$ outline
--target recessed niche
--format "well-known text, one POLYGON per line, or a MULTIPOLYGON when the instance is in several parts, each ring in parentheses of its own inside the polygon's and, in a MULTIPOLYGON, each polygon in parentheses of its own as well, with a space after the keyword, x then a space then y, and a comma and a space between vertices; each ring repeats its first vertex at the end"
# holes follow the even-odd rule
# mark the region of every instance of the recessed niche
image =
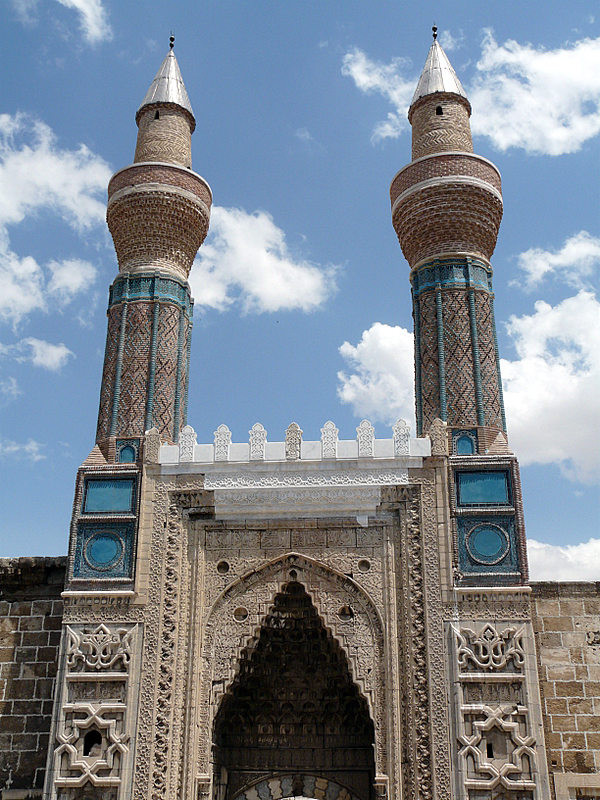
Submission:
POLYGON ((248 617, 249 613, 247 609, 243 607, 238 607, 233 613, 234 619, 239 622, 245 621, 248 617))
POLYGON ((349 605, 343 605, 338 612, 338 616, 342 622, 347 622, 351 621, 354 617, 354 613, 352 609, 349 605))
POLYGON ((217 572, 222 575, 224 575, 228 573, 230 569, 230 564, 226 561, 224 560, 217 563, 217 572))
POLYGON ((358 563, 358 570, 364 573, 369 571, 371 567, 371 565, 369 561, 365 559, 361 559, 358 563))

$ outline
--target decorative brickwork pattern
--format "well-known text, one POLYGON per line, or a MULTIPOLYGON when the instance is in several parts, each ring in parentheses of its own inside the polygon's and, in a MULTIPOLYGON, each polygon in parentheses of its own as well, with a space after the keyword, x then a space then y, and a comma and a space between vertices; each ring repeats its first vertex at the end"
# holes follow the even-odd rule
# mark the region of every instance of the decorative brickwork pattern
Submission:
POLYGON ((493 295, 483 292, 474 292, 478 340, 478 349, 484 412, 485 412, 485 426, 489 428, 496 428, 500 430, 504 428, 500 378, 495 336, 495 326, 492 307, 493 295))
POLYGON ((532 600, 533 620, 538 646, 538 659, 549 766, 551 773, 600 774, 600 583, 534 583, 532 600))
POLYGON ((497 431, 504 429, 504 421, 491 294, 491 273, 471 259, 435 260, 432 266, 427 264, 412 274, 415 327, 420 333, 415 338, 418 399, 418 422, 425 431, 436 417, 444 418, 451 427, 470 428, 484 425, 497 431), (468 290, 468 285, 473 284, 486 290, 468 290))
POLYGON ((478 155, 462 153, 449 153, 442 155, 436 154, 424 157, 408 165, 399 172, 392 182, 390 192, 392 206, 400 194, 414 185, 423 181, 439 177, 460 176, 473 177, 488 183, 501 192, 501 177, 495 166, 478 155))
POLYGON ((433 95, 423 97, 412 106, 409 113, 409 120, 413 128, 412 147, 412 160, 434 153, 439 153, 445 151, 456 151, 473 152, 472 140, 469 121, 470 107, 469 101, 457 95, 437 92, 433 95), (436 113, 437 108, 441 108, 443 113, 436 113))
POLYGON ((109 182, 108 191, 109 198, 121 189, 146 184, 157 184, 177 187, 195 194, 209 209, 212 202, 212 194, 206 182, 198 175, 188 169, 184 170, 176 166, 167 164, 149 164, 145 163, 135 166, 131 166, 116 173, 109 182))
POLYGON ((0 795, 7 789, 30 791, 29 797, 40 797, 44 780, 51 722, 53 687, 57 670, 63 606, 60 594, 64 585, 66 558, 47 558, 0 559, 0 795))
POLYGON ((132 303, 127 308, 127 320, 124 341, 119 399, 117 429, 112 433, 121 436, 140 436, 144 434, 143 425, 146 409, 146 393, 153 313, 153 303, 132 303))
POLYGON ((134 162, 145 162, 152 161, 179 164, 187 168, 191 168, 191 134, 193 129, 191 125, 190 116, 177 106, 170 108, 167 104, 162 103, 155 106, 149 106, 144 109, 138 120, 139 129, 135 153, 134 162))
POLYGON ((121 321, 121 308, 111 308, 108 312, 108 325, 105 354, 100 395, 100 404, 96 438, 96 442, 105 440, 110 436, 112 409, 118 352, 119 336, 121 321))
POLYGON ((186 280, 197 252, 208 232, 209 208, 191 192, 178 188, 161 185, 144 184, 130 189, 119 190, 110 198, 107 210, 107 223, 113 239, 120 270, 134 273, 151 269, 163 269, 186 280))
MULTIPOLYGON (((448 425, 465 427, 477 424, 473 370, 473 355, 469 321, 469 311, 466 293, 462 291, 445 290, 442 294, 444 348, 445 361, 447 365, 446 376, 447 420, 448 425)), ((432 325, 433 320, 423 320, 422 325, 432 325)))
POLYGON ((394 204, 392 220, 400 242, 404 256, 412 267, 424 260, 449 254, 461 253, 472 254, 489 260, 494 250, 502 214, 502 202, 493 187, 485 188, 485 184, 469 183, 467 177, 461 182, 453 182, 450 177, 434 185, 428 185, 400 196, 394 204))
POLYGON ((440 416, 439 403, 439 359, 436 321, 436 303, 434 293, 428 293, 419 298, 418 309, 415 305, 415 314, 419 314, 415 318, 415 324, 418 324, 420 332, 420 368, 419 372, 421 388, 420 397, 422 409, 421 427, 418 433, 429 429, 434 420, 440 416), (429 323, 433 321, 433 326, 429 323))
POLYGON ((187 285, 177 284, 184 298, 173 298, 176 302, 143 301, 129 298, 130 283, 140 296, 150 297, 162 288, 158 283, 176 283, 167 281, 154 281, 149 275, 128 280, 125 287, 113 285, 111 292, 111 306, 108 314, 109 322, 98 426, 97 442, 105 442, 110 435, 122 437, 142 437, 148 427, 156 427, 164 438, 174 441, 186 422, 185 404, 188 377, 189 342, 192 327, 190 318, 191 302, 187 285), (141 281, 149 284, 145 289, 140 289, 134 284, 141 281), (121 340, 121 325, 124 314, 125 324, 121 340))
POLYGON ((157 344, 156 377, 152 423, 161 432, 169 431, 174 438, 173 424, 175 398, 177 387, 177 365, 178 361, 180 310, 170 305, 162 305, 159 320, 157 344))

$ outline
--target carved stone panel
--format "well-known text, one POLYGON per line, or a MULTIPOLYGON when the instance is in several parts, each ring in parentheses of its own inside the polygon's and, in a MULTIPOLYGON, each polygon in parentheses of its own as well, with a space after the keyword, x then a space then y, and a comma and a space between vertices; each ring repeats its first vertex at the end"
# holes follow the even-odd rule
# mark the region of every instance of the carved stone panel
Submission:
POLYGON ((135 732, 137 700, 136 694, 137 676, 132 679, 132 668, 139 674, 140 665, 141 625, 106 623, 88 625, 78 622, 65 626, 63 645, 65 667, 59 691, 60 700, 55 706, 54 743, 52 764, 47 791, 50 798, 75 797, 78 790, 114 793, 114 799, 127 797, 130 793, 132 741, 135 732))

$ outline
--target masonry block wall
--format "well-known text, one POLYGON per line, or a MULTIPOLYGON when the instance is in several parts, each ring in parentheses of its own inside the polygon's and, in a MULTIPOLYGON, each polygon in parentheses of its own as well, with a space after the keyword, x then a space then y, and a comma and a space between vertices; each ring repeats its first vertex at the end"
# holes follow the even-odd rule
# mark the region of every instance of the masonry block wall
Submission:
POLYGON ((533 621, 538 642, 538 653, 543 711, 545 720, 549 767, 552 773, 600 774, 600 583, 548 583, 533 583, 533 621))
POLYGON ((61 595, 64 586, 66 557, 52 558, 28 558, 0 559, 0 797, 41 797, 49 741, 53 694, 60 642, 63 606, 61 595))

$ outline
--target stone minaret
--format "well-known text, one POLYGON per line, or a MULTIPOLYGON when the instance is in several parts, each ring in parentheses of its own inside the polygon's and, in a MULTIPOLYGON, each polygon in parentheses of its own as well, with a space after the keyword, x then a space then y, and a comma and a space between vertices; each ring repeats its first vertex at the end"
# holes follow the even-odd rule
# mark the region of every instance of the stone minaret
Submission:
POLYGON ((473 153, 469 118, 472 110, 463 88, 438 41, 434 27, 434 40, 407 115, 412 126, 412 161, 395 176, 391 186, 392 222, 411 270, 415 340, 416 408, 418 435, 426 434, 435 418, 442 418, 455 438, 465 431, 475 445, 475 452, 485 453, 498 434, 506 430, 493 309, 491 260, 502 215, 501 181, 499 172, 491 162, 473 153))
POLYGON ((148 429, 156 428, 163 440, 177 442, 180 431, 186 422, 193 302, 187 280, 196 252, 207 235, 212 195, 207 182, 191 170, 191 136, 195 127, 195 119, 174 53, 171 47, 135 116, 139 131, 133 164, 117 172, 109 182, 107 220, 117 254, 119 273, 110 289, 107 336, 96 441, 108 461, 136 460, 140 439, 148 429))

